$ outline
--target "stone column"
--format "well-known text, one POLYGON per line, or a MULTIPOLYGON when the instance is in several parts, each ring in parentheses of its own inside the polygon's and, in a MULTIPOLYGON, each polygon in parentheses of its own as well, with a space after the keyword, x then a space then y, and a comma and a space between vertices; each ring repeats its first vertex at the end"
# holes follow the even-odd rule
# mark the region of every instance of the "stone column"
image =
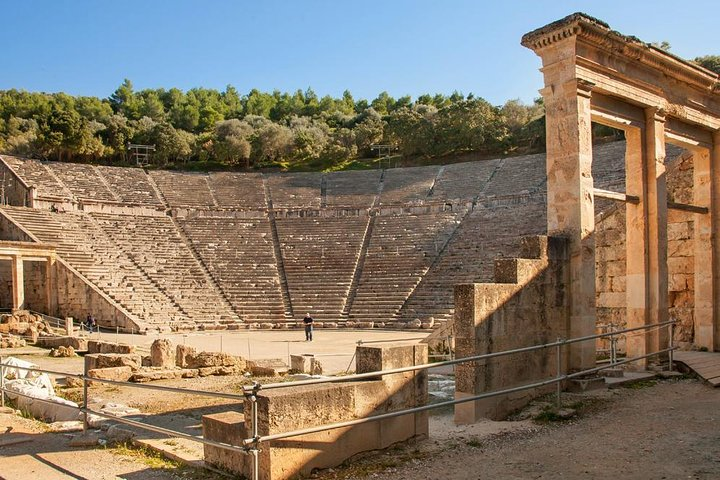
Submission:
POLYGON ((24 281, 23 260, 21 255, 14 255, 12 259, 12 281, 13 309, 15 310, 24 308, 25 301, 24 294, 24 281))
MULTIPOLYGON (((626 168, 626 193, 637 196, 640 200, 637 204, 625 203, 626 213, 626 326, 630 328, 646 325, 648 321, 649 310, 648 295, 648 256, 646 246, 648 242, 647 216, 646 159, 644 152, 643 129, 637 128, 629 128, 625 130, 626 144, 625 164, 626 168)), ((630 335, 626 341, 626 348, 629 356, 641 355, 646 354, 644 336, 630 335)))
POLYGON ((716 168, 711 161, 711 152, 704 149, 693 152, 693 204, 701 206, 706 206, 710 209, 708 214, 697 214, 693 216, 694 230, 694 344, 705 347, 712 351, 714 346, 714 289, 715 279, 713 273, 716 269, 715 265, 716 261, 714 246, 717 242, 713 241, 713 216, 715 209, 712 200, 714 196, 713 187, 713 173, 716 168))
MULTIPOLYGON (((546 108, 547 160, 547 206, 548 235, 566 236, 570 241, 570 314, 568 336, 573 338, 595 334, 595 299, 594 212, 593 181, 591 172, 592 152, 590 91, 592 84, 575 78, 575 68, 572 64, 569 68, 560 66, 544 69, 546 88, 540 92, 544 94, 546 108)), ((572 344, 570 351, 568 368, 575 371, 595 366, 595 341, 572 344)))
POLYGON ((46 263, 46 272, 45 284, 46 302, 47 312, 49 315, 56 316, 55 307, 56 305, 54 293, 55 281, 55 256, 48 256, 46 263))
MULTIPOLYGON (((667 256, 667 197, 665 155, 665 112, 655 108, 646 109, 645 150, 647 161, 647 183, 648 267, 648 281, 649 323, 660 323, 668 320, 668 279, 667 256)), ((647 353, 667 347, 668 343, 667 328, 662 328, 658 330, 650 330, 645 336, 647 353)), ((659 359, 654 357, 645 362, 655 362, 659 359)))

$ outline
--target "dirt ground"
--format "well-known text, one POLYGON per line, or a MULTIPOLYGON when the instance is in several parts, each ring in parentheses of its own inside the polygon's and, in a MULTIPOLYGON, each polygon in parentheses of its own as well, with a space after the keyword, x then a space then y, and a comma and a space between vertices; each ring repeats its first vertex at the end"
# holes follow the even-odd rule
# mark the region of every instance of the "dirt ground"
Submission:
MULTIPOLYGON (((430 439, 349 461, 344 467, 317 472, 314 476, 325 480, 359 478, 403 480, 431 479, 454 480, 495 478, 504 479, 550 478, 695 479, 720 479, 720 389, 713 389, 693 379, 684 378, 642 384, 640 388, 624 388, 579 394, 564 394, 564 402, 579 411, 571 420, 540 423, 529 418, 533 412, 505 422, 484 421, 470 426, 454 426, 451 409, 434 411, 430 418, 430 439)), ((46 480, 74 478, 85 479, 139 479, 218 478, 215 474, 194 470, 124 449, 70 447, 72 434, 48 433, 44 424, 11 414, 0 414, 0 480, 39 478, 46 480)), ((182 395, 167 395, 135 387, 91 386, 89 403, 96 408, 109 402, 116 402, 139 408, 145 421, 195 435, 200 434, 200 420, 203 413, 239 408, 233 401, 182 395)), ((298 332, 263 332, 250 343, 254 358, 282 358, 289 345, 293 353, 318 353, 339 371, 346 369, 359 334, 355 332, 322 332, 312 344, 297 341, 298 332)), ((248 379, 230 376, 171 380, 156 383, 196 389, 240 393, 240 384, 248 379)), ((37 350, 34 355, 23 357, 46 368, 69 372, 82 370, 82 359, 54 359, 37 350)), ((224 351, 247 348, 247 336, 223 336, 224 351)), ((219 344, 219 336, 189 336, 176 339, 196 346, 219 344)), ((361 332, 364 341, 398 338, 398 332, 361 332)), ((142 340, 141 349, 146 348, 153 339, 134 336, 142 340)), ((409 332, 402 337, 408 339, 418 336, 409 332)), ((202 446, 189 441, 201 454, 202 446)))
POLYGON ((456 429, 447 422, 449 417, 431 418, 431 439, 406 448, 351 462, 347 468, 321 472, 317 477, 325 480, 338 479, 371 478, 375 480, 416 480, 420 478, 431 480, 502 479, 643 479, 720 479, 720 389, 714 389, 690 379, 644 383, 639 387, 608 390, 581 395, 565 395, 564 401, 579 407, 579 415, 570 420, 544 424, 526 420, 515 422, 482 422, 476 425, 456 429))
MULTIPOLYGON (((313 476, 322 480, 341 479, 407 480, 526 479, 586 478, 591 479, 718 479, 720 473, 720 389, 713 389, 691 378, 644 383, 640 388, 623 388, 580 395, 565 394, 564 402, 578 408, 579 415, 570 420, 542 423, 527 419, 501 422, 484 421, 472 426, 454 427, 450 410, 431 415, 431 439, 353 460, 343 467, 318 472, 313 476)), ((76 478, 83 479, 142 479, 221 478, 210 472, 202 472, 160 461, 123 450, 74 448, 68 446, 69 434, 43 433, 42 424, 14 415, 0 414, 0 478, 7 480, 38 478, 45 480, 76 478), (32 441, 7 446, 14 440, 20 440, 28 432, 32 441)))

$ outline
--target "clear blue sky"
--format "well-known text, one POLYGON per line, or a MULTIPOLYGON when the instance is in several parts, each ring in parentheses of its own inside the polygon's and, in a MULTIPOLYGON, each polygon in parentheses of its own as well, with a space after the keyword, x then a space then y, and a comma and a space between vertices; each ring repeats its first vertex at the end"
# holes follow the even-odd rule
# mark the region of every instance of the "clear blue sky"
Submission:
POLYGON ((231 83, 243 94, 251 89, 291 91, 312 87, 318 95, 339 96, 347 88, 358 98, 372 99, 384 90, 394 96, 460 92, 477 94, 497 105, 512 97, 532 101, 541 85, 539 58, 519 44, 522 34, 579 10, 606 21, 614 29, 648 42, 668 40, 674 53, 685 58, 720 53, 717 34, 720 5, 716 0, 701 1, 629 0, 580 1, 382 0, 261 0, 252 1, 122 0, 112 1, 28 0, 4 0, 2 6, 0 89, 20 89, 108 97, 126 77, 132 80, 136 89, 177 87, 184 90, 198 86, 220 89, 231 83))

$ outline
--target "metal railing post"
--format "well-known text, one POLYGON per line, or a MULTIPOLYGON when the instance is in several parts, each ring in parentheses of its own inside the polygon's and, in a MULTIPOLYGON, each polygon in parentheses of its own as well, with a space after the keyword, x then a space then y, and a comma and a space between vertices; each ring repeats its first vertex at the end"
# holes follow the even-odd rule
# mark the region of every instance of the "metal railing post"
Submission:
POLYGON ((248 449, 252 456, 252 480, 259 480, 259 439, 258 416, 257 393, 260 387, 259 383, 254 383, 251 392, 246 392, 247 397, 251 403, 251 416, 252 426, 251 430, 252 442, 252 446, 248 449))
POLYGON ((669 371, 672 372, 673 370, 673 353, 674 347, 673 349, 674 339, 673 340, 674 332, 674 323, 672 323, 668 325, 669 333, 669 346, 668 344, 669 352, 668 351, 669 358, 668 356, 669 364, 669 371))
POLYGON ((5 373, 4 358, 0 355, 0 392, 1 406, 5 408, 5 373))
POLYGON ((618 338, 614 335, 615 329, 613 324, 610 327, 610 364, 613 365, 617 362, 617 346, 618 338))
POLYGON ((88 415, 87 411, 88 405, 88 382, 87 378, 88 370, 87 366, 88 366, 87 362, 84 362, 83 375, 83 432, 86 433, 88 429, 88 415))
POLYGON ((562 376, 562 362, 561 358, 562 352, 562 338, 557 337, 556 356, 556 377, 558 380, 556 386, 556 396, 557 408, 560 409, 561 407, 561 383, 560 379, 562 376))

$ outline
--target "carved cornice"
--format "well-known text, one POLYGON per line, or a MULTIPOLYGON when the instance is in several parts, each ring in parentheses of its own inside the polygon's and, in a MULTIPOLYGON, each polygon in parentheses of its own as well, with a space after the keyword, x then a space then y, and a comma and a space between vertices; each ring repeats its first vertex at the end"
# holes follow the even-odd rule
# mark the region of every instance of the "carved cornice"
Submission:
POLYGON ((617 56, 625 57, 630 60, 638 62, 654 70, 660 70, 665 74, 682 82, 694 85, 713 95, 718 95, 720 91, 720 76, 694 63, 688 61, 641 41, 635 37, 624 35, 612 30, 606 23, 582 13, 575 13, 562 19, 523 35, 521 44, 541 55, 542 50, 563 40, 574 36, 589 45, 617 56))

